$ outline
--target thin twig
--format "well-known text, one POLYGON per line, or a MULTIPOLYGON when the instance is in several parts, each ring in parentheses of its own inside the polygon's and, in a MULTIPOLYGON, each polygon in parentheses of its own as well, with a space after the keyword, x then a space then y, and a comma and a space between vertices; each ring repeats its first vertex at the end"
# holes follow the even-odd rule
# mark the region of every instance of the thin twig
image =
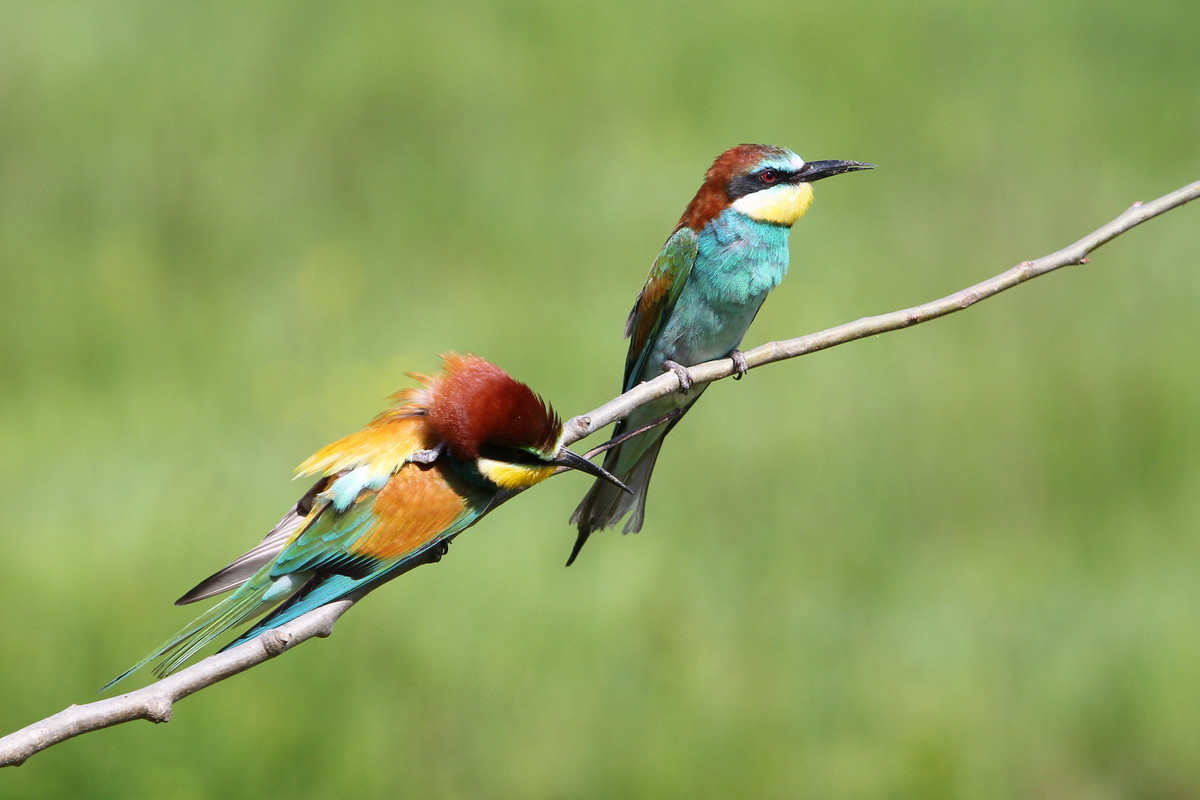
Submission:
MULTIPOLYGON (((164 722, 169 721, 175 701, 256 665, 311 638, 329 635, 336 620, 366 592, 329 603, 227 652, 212 655, 175 674, 137 691, 83 705, 75 705, 0 739, 0 766, 18 765, 33 754, 76 735, 137 719, 164 722)), ((1200 197, 1200 180, 1148 203, 1138 203, 1107 224, 1060 251, 1032 261, 1026 261, 994 277, 943 298, 911 308, 862 319, 802 337, 765 344, 743 353, 749 369, 796 357, 869 336, 909 327, 956 312, 1026 281, 1065 266, 1085 264, 1089 253, 1139 224, 1200 197)), ((679 379, 674 372, 668 371, 588 413, 567 421, 566 444, 573 443, 628 415, 639 406, 679 389, 679 379)), ((726 358, 688 367, 694 383, 702 384, 729 377, 737 371, 733 360, 726 358)), ((409 565, 409 569, 438 560, 441 548, 409 565)))

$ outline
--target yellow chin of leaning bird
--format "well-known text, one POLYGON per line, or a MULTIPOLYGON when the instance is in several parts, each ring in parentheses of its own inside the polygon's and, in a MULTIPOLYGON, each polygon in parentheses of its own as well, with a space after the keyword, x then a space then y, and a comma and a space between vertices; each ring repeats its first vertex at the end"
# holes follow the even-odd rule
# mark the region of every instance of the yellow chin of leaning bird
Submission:
POLYGON ((734 202, 732 207, 737 211, 757 221, 766 222, 790 227, 806 213, 813 201, 813 190, 811 185, 806 183, 780 185, 745 195, 734 202))
POLYGON ((557 468, 555 465, 540 466, 515 464, 484 458, 480 458, 477 463, 480 473, 491 482, 503 489, 510 490, 522 489, 531 486, 551 476, 557 468))

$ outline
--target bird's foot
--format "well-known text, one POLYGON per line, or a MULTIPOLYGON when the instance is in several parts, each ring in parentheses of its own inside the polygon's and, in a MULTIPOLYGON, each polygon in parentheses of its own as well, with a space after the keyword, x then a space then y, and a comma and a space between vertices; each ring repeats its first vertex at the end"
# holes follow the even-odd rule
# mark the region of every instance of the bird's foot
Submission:
POLYGON ((694 380, 689 370, 671 359, 665 359, 662 365, 663 369, 672 371, 677 377, 680 383, 679 392, 687 395, 694 382, 694 380))
POLYGON ((448 553, 450 545, 449 540, 444 540, 434 545, 430 550, 429 557, 429 563, 437 563, 448 553))
POLYGON ((434 448, 416 451, 409 456, 407 460, 410 462, 422 464, 432 464, 441 454, 444 448, 444 442, 439 442, 434 448))
POLYGON ((735 372, 733 376, 735 380, 739 380, 749 371, 749 366, 744 354, 742 351, 735 349, 730 352, 729 356, 733 362, 735 368, 735 372))

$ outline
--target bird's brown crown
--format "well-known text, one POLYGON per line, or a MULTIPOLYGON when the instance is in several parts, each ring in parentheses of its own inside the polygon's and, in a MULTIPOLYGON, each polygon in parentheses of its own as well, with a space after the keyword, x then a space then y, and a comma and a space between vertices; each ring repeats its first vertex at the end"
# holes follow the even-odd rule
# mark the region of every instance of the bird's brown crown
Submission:
POLYGON ((702 185, 685 210, 675 230, 686 226, 698 231, 708 222, 717 217, 730 203, 731 199, 728 193, 729 184, 736 178, 747 173, 766 159, 772 157, 786 157, 789 152, 776 146, 757 144, 740 144, 721 153, 707 171, 702 185))
POLYGON ((561 422, 551 407, 525 384, 516 380, 499 367, 482 358, 469 354, 448 353, 443 355, 445 366, 443 373, 426 381, 427 388, 422 399, 427 419, 455 458, 467 461, 479 457, 481 447, 488 444, 548 453, 555 447, 562 428, 561 422))

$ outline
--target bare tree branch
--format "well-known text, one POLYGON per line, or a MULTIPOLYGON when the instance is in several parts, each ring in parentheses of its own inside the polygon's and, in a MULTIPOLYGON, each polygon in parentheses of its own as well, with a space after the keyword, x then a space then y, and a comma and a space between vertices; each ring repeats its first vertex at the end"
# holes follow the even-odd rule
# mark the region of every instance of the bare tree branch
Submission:
MULTIPOLYGON (((328 637, 332 632, 334 623, 355 603, 368 593, 369 588, 324 605, 230 650, 211 655, 182 670, 135 691, 82 705, 74 705, 0 739, 0 767, 19 766, 31 755, 75 736, 141 718, 156 723, 170 721, 175 702, 195 692, 240 673, 315 637, 328 637)), ((407 563, 397 576, 417 567, 440 560, 446 551, 444 547, 434 547, 407 563)))
POLYGON ((330 636, 334 622, 358 599, 351 596, 326 605, 282 626, 265 632, 255 639, 228 651, 214 654, 189 667, 139 690, 83 705, 73 705, 0 740, 0 766, 17 766, 30 756, 48 747, 83 733, 138 719, 159 723, 170 721, 174 702, 206 687, 252 667, 314 636, 330 636))
MULTIPOLYGON (((175 701, 254 666, 316 636, 329 636, 337 619, 364 595, 365 591, 321 607, 229 651, 212 655, 181 671, 137 691, 83 705, 75 705, 0 739, 0 766, 14 766, 43 749, 80 734, 137 719, 161 722, 169 721, 175 701)), ((1153 201, 1135 204, 1115 219, 1066 248, 1033 261, 1025 261, 999 275, 945 297, 917 306, 859 320, 805 336, 766 344, 743 353, 750 368, 800 356, 873 335, 905 328, 953 313, 1031 279, 1065 266, 1085 264, 1089 253, 1141 223, 1200 197, 1200 180, 1153 201)), ((567 422, 566 444, 573 443, 624 417, 643 404, 678 390, 680 378, 669 370, 657 378, 640 385, 587 414, 575 417, 567 422)), ((688 368, 695 383, 706 383, 729 377, 736 371, 732 359, 724 358, 688 368)), ((438 560, 443 550, 437 549, 409 565, 409 569, 438 560)))

